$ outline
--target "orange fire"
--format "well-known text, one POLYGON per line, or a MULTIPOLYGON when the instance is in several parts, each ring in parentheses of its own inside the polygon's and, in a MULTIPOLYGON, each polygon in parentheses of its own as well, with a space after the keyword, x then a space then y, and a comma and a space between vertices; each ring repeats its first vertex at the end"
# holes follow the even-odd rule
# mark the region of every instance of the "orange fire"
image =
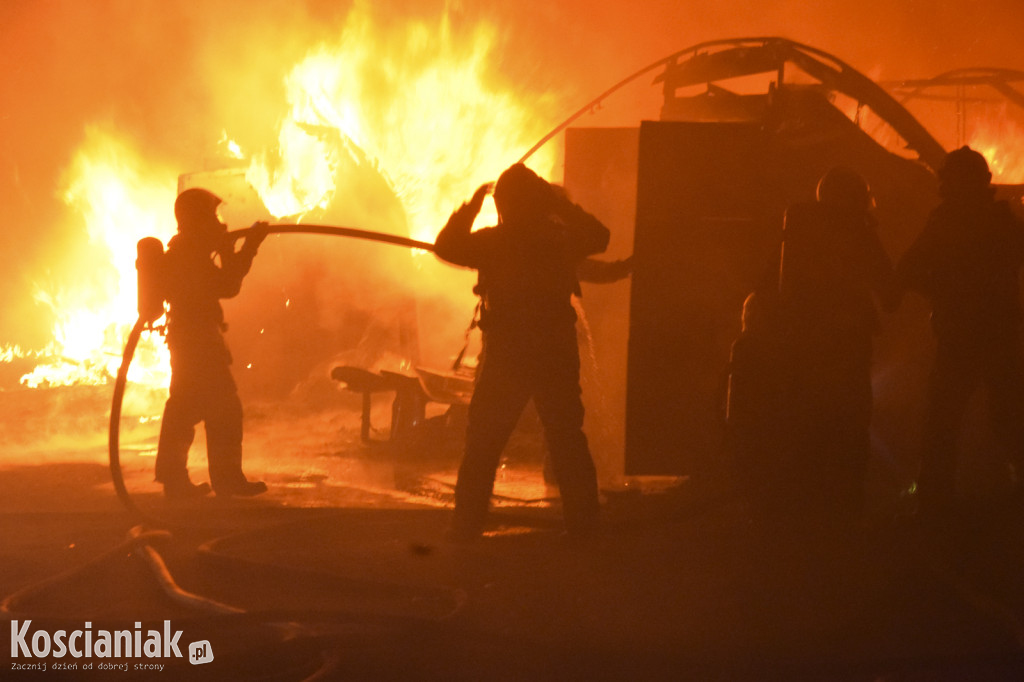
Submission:
MULTIPOLYGON (((97 129, 90 129, 68 168, 61 198, 79 214, 89 237, 90 253, 77 255, 66 267, 75 269, 67 279, 75 282, 74 287, 47 287, 37 284, 36 300, 50 309, 55 319, 51 345, 36 354, 53 358, 20 379, 28 387, 105 383, 115 376, 120 360, 120 348, 131 326, 131 315, 135 308, 135 243, 148 234, 165 240, 175 232, 173 217, 164 209, 174 201, 176 185, 174 173, 150 164, 125 142, 97 129)), ((133 368, 132 380, 155 385, 166 384, 168 363, 166 348, 153 338, 141 344, 140 356, 146 360, 133 368)))
MULTIPOLYGON (((342 160, 373 164, 402 204, 406 225, 362 225, 378 231, 406 230, 415 239, 431 241, 451 211, 481 183, 493 179, 554 125, 535 112, 550 95, 518 92, 502 82, 497 71, 497 28, 481 22, 468 33, 455 31, 447 14, 434 25, 418 20, 386 29, 376 25, 365 5, 355 5, 338 40, 313 47, 285 78, 288 112, 279 125, 277 139, 249 158, 245 176, 272 217, 298 222, 309 213, 345 201, 346 191, 342 160)), ((62 196, 84 224, 95 253, 79 260, 73 288, 38 284, 37 299, 53 312, 53 342, 41 352, 0 347, 0 360, 41 355, 49 359, 20 380, 27 387, 110 382, 116 373, 127 332, 136 318, 135 244, 142 236, 156 236, 166 243, 175 231, 171 208, 177 190, 178 170, 156 166, 137 151, 140 146, 112 131, 94 127, 71 159, 62 196)), ((166 387, 170 363, 160 336, 151 333, 140 345, 129 380, 152 387, 166 387)), ((541 175, 552 177, 556 154, 549 145, 530 161, 541 175)), ((243 150, 224 132, 217 153, 244 159, 243 150)), ((493 214, 481 216, 481 225, 496 220, 493 214)))
POLYGON ((989 163, 994 182, 1005 184, 1024 184, 1024 127, 1015 123, 1004 111, 1003 115, 995 116, 975 123, 968 142, 969 146, 983 154, 989 163))
MULTIPOLYGON (((377 166, 405 208, 410 236, 430 242, 452 209, 474 189, 474 183, 493 179, 552 127, 535 112, 544 95, 533 94, 533 104, 499 83, 494 67, 495 27, 481 23, 467 36, 456 36, 447 14, 434 26, 415 20, 389 32, 378 29, 364 8, 355 7, 337 43, 318 45, 293 69, 285 81, 290 111, 280 127, 277 149, 254 158, 246 175, 274 217, 297 215, 325 207, 345 188, 335 186, 340 157, 347 154, 357 165, 368 160, 377 166)), ((542 175, 552 176, 555 160, 551 147, 542 149, 531 162, 542 175)), ((493 221, 496 216, 484 214, 481 222, 493 221)))

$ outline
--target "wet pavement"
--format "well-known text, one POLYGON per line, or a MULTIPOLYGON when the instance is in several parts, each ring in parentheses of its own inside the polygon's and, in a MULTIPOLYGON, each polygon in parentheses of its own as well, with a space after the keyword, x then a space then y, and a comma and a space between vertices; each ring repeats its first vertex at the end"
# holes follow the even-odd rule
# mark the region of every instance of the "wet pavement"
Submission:
MULTIPOLYGON (((40 679, 29 663, 68 664, 67 679, 463 679, 1024 680, 1024 512, 1004 499, 966 505, 956 517, 928 526, 909 516, 878 513, 857 527, 832 526, 806 518, 795 524, 751 520, 726 481, 638 480, 603 491, 603 533, 583 544, 562 536, 557 496, 544 482, 537 458, 508 461, 498 475, 496 508, 487 535, 475 545, 451 544, 445 538, 458 454, 440 448, 396 446, 378 432, 374 443, 359 442, 357 416, 335 413, 256 417, 247 422, 246 472, 269 483, 271 492, 258 498, 167 503, 151 479, 153 427, 128 431, 121 454, 126 485, 145 518, 133 517, 114 494, 102 439, 84 436, 75 443, 17 444, 0 472, 0 592, 10 620, 52 633, 79 629, 160 631, 168 620, 181 633, 182 657, 12 657, 4 635, 2 679, 40 679), (190 665, 186 644, 206 641, 214 658, 209 663, 190 665), (125 664, 126 670, 99 669, 100 664, 125 664)), ((190 464, 197 480, 203 480, 201 455, 190 464)))

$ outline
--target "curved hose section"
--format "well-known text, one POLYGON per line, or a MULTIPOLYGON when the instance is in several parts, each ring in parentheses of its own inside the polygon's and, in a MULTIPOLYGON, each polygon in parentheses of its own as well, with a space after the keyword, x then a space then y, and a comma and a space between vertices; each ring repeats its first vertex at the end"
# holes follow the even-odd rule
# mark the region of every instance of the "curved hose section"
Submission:
MULTIPOLYGON (((122 503, 133 516, 152 525, 165 527, 169 525, 147 514, 136 505, 125 485, 120 460, 119 436, 122 407, 128 372, 142 332, 146 327, 146 322, 139 317, 128 336, 115 382, 110 417, 108 446, 111 475, 116 494, 122 503)), ((400 236, 347 227, 320 225, 282 224, 269 226, 268 234, 319 234, 362 239, 433 252, 433 244, 400 236)), ((245 228, 228 232, 230 238, 237 239, 245 237, 253 228, 245 228)))
POLYGON ((170 537, 166 531, 148 531, 138 526, 130 531, 128 536, 124 541, 113 548, 77 567, 65 570, 55 575, 22 588, 4 598, 0 603, 0 614, 9 615, 16 614, 20 603, 42 594, 45 590, 57 587, 63 582, 87 569, 99 566, 113 558, 121 558, 126 550, 131 553, 141 544, 147 543, 151 539, 170 537))
POLYGON ((136 322, 129 334, 122 357, 122 361, 115 381, 109 427, 109 439, 108 444, 111 475, 116 494, 120 500, 134 517, 151 523, 155 522, 135 504, 125 486, 120 462, 119 438, 121 413, 128 371, 141 335, 146 323, 140 318, 136 322))
POLYGON ((667 63, 685 52, 681 51, 663 58, 635 72, 617 83, 586 104, 544 136, 519 159, 518 163, 524 163, 537 151, 579 118, 599 105, 602 101, 639 77, 667 63))
MULTIPOLYGON (((269 226, 268 234, 316 234, 338 236, 368 240, 416 249, 433 251, 434 247, 432 243, 416 240, 406 237, 354 228, 324 225, 304 224, 278 224, 269 226)), ((248 235, 252 227, 229 231, 228 236, 234 239, 242 238, 248 235)))
POLYGON ((226 615, 245 614, 244 610, 185 590, 177 584, 162 557, 149 543, 149 539, 170 537, 169 533, 146 531, 139 525, 129 531, 129 543, 133 553, 144 562, 166 596, 173 601, 185 607, 218 615, 226 615))

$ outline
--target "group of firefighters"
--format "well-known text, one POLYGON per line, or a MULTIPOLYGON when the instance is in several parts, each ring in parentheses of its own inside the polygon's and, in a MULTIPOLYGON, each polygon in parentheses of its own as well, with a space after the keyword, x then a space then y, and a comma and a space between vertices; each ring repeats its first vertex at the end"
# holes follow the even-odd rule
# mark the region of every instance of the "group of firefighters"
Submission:
MULTIPOLYGON (((749 296, 743 309, 743 332, 733 347, 729 415, 732 440, 751 501, 767 511, 816 494, 823 508, 843 516, 859 515, 864 503, 864 474, 870 451, 872 337, 881 326, 877 308, 895 310, 905 289, 917 290, 931 301, 937 354, 930 384, 919 486, 923 512, 941 514, 953 503, 957 432, 971 394, 982 384, 988 389, 994 426, 1024 476, 1024 376, 1020 345, 1019 269, 1024 261, 1024 227, 1005 202, 995 200, 987 162, 977 151, 964 147, 949 153, 939 172, 940 200, 919 237, 895 268, 879 242, 868 183, 852 169, 834 168, 819 181, 816 201, 787 209, 778 282, 749 296)), ((578 268, 585 259, 606 249, 609 229, 524 165, 516 163, 455 211, 436 238, 435 254, 445 262, 477 270, 484 346, 468 417, 465 450, 457 480, 451 538, 471 542, 484 532, 496 470, 503 450, 527 402, 532 399, 542 424, 560 491, 567 534, 577 538, 590 536, 597 527, 600 508, 596 473, 584 432, 574 296, 579 294, 578 268), (472 230, 485 198, 492 193, 499 217, 497 226, 472 230)), ((196 498, 210 493, 210 485, 192 483, 186 466, 195 424, 206 422, 211 489, 219 496, 252 496, 266 491, 265 483, 247 480, 242 471, 242 411, 222 334, 224 321, 219 299, 236 295, 268 228, 257 222, 237 252, 216 212, 221 199, 200 188, 181 192, 174 207, 179 230, 168 246, 162 269, 172 376, 159 443, 156 477, 170 498, 196 498)))
POLYGON ((1024 261, 1024 227, 1005 201, 996 201, 987 162, 979 152, 964 146, 948 154, 938 172, 940 201, 930 214, 923 230, 894 267, 879 241, 869 188, 862 177, 849 169, 835 168, 824 175, 817 186, 817 202, 793 205, 786 212, 778 285, 750 295, 744 305, 742 333, 733 346, 729 414, 732 440, 746 494, 757 510, 768 514, 807 510, 844 519, 858 518, 864 509, 866 469, 870 454, 872 338, 881 327, 877 310, 894 311, 908 289, 924 296, 931 303, 936 355, 929 382, 918 487, 920 513, 927 519, 942 519, 954 508, 958 433, 972 395, 982 386, 987 390, 993 429, 1020 474, 1024 476, 1024 380, 1019 331, 1021 319, 1019 271, 1024 261))

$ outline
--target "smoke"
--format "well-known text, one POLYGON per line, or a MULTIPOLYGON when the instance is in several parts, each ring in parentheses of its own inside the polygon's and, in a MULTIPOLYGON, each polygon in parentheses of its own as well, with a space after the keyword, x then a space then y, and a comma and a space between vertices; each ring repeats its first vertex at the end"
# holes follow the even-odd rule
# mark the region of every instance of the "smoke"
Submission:
MULTIPOLYGON (((225 130, 245 149, 261 149, 274 137, 285 108, 284 76, 315 45, 338 37, 354 5, 326 0, 274 0, 261 3, 110 0, 90 3, 11 0, 0 4, 0 262, 6 281, 0 295, 0 343, 39 349, 47 342, 52 319, 32 298, 34 284, 49 277, 59 279, 67 261, 88 250, 81 220, 61 198, 65 172, 90 128, 116 130, 153 163, 185 173, 205 169, 225 130)), ((969 3, 877 0, 767 3, 711 0, 622 3, 587 0, 502 2, 389 0, 364 5, 382 25, 399 25, 411 17, 433 20, 446 11, 451 18, 451 40, 465 39, 467 28, 484 21, 495 25, 499 42, 492 52, 493 77, 513 86, 552 127, 579 106, 627 74, 670 53, 704 40, 775 34, 824 49, 878 80, 931 76, 957 67, 988 66, 1024 69, 1024 54, 1017 48, 1024 24, 1017 0, 979 0, 969 3)), ((659 93, 642 79, 634 88, 612 99, 579 125, 635 125, 638 118, 656 116, 659 93)), ((484 176, 450 180, 463 183, 467 197, 484 176)))

